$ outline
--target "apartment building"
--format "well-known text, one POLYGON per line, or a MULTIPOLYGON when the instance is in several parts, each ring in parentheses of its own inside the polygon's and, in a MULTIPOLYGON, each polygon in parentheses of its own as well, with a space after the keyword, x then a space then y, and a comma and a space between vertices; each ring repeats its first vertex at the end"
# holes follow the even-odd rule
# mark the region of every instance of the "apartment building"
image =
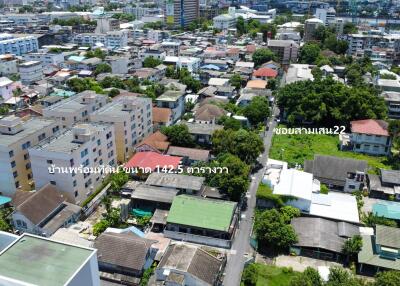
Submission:
POLYGON ((5 33, 6 34, 0 34, 0 54, 14 54, 18 56, 31 52, 34 52, 38 50, 38 39, 34 36, 27 36, 17 37, 13 35, 5 33))
POLYGON ((18 67, 17 60, 15 56, 10 54, 6 54, 4 55, 0 55, 0 75, 5 75, 16 74, 18 71, 18 67))
POLYGON ((107 104, 107 98, 105 95, 97 94, 93 91, 84 91, 66 99, 58 103, 43 109, 43 116, 49 118, 56 118, 60 121, 64 128, 68 128, 72 127, 75 123, 79 122, 88 121, 90 114, 107 104))
POLYGON ((153 129, 152 120, 152 104, 150 98, 131 96, 123 96, 125 97, 118 98, 90 115, 90 120, 93 122, 104 122, 113 124, 115 129, 115 138, 117 157, 118 162, 125 162, 133 155, 133 147, 137 144, 142 141, 143 138, 152 133, 153 129))
POLYGON ((315 39, 315 35, 314 37, 315 32, 319 26, 324 25, 324 22, 321 20, 317 18, 306 19, 304 26, 304 41, 307 42, 315 39))
POLYGON ((49 137, 55 134, 61 129, 60 125, 55 120, 34 118, 27 121, 23 121, 19 118, 15 116, 9 116, 0 119, 0 186, 1 184, 0 194, 8 196, 12 196, 17 189, 28 190, 32 189, 32 180, 31 161, 29 156, 28 149, 49 137))
POLYGON ((398 92, 394 92, 388 91, 382 93, 382 96, 384 99, 388 109, 388 117, 394 119, 400 119, 400 93, 398 92))
POLYGON ((105 47, 110 48, 120 48, 124 47, 128 45, 128 30, 121 30, 117 31, 110 31, 106 33, 96 33, 78 34, 74 36, 73 42, 76 44, 86 46, 94 46, 98 43, 102 43, 105 47))
POLYGON ((49 65, 60 66, 64 61, 64 55, 61 53, 41 52, 36 52, 34 53, 30 53, 23 55, 23 59, 26 61, 37 61, 41 62, 43 66, 51 66, 49 65))
POLYGON ((281 64, 289 64, 293 62, 297 62, 298 56, 299 46, 295 41, 291 40, 269 40, 268 43, 268 48, 274 52, 277 56, 281 64))
POLYGON ((55 136, 51 137, 29 150, 32 164, 32 170, 36 187, 41 188, 49 183, 57 187, 59 191, 65 193, 72 202, 79 204, 92 194, 101 183, 104 178, 105 174, 104 170, 100 170, 102 166, 114 166, 116 162, 115 136, 114 127, 110 124, 86 123, 79 123, 59 134, 55 136), (98 170, 92 171, 87 170, 87 168, 98 168, 98 170), (67 169, 59 171, 58 167, 67 169))
POLYGON ((40 80, 44 78, 43 71, 43 67, 41 62, 37 61, 30 61, 26 62, 20 63, 18 67, 20 75, 21 81, 23 84, 28 85, 40 80))
POLYGON ((224 30, 225 30, 236 27, 235 26, 236 20, 234 16, 227 14, 221 14, 223 15, 219 15, 213 18, 213 26, 215 29, 224 30))
POLYGON ((166 23, 173 26, 182 28, 187 27, 194 21, 198 19, 200 11, 199 0, 185 0, 187 1, 179 0, 169 0, 165 2, 165 11, 164 15, 166 15, 166 23))
POLYGON ((157 107, 162 108, 167 108, 171 109, 172 115, 172 121, 175 122, 180 119, 183 115, 185 110, 185 91, 180 91, 168 90, 165 92, 156 99, 156 103, 157 107))

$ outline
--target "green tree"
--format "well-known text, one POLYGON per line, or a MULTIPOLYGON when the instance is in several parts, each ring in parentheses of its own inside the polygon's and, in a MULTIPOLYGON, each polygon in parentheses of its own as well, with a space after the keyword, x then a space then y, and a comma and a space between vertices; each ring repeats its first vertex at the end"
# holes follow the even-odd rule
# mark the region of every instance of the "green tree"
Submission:
POLYGON ((393 146, 398 149, 400 149, 400 120, 390 120, 388 129, 393 141, 393 146))
POLYGON ((236 27, 238 35, 240 36, 246 33, 247 29, 247 26, 245 20, 244 21, 243 17, 239 16, 236 20, 236 27))
POLYGON ((329 286, 361 286, 363 285, 362 281, 358 279, 350 272, 342 267, 336 266, 330 268, 330 272, 328 278, 328 282, 324 285, 329 286))
POLYGON ((348 22, 347 21, 344 25, 343 29, 343 33, 346 34, 356 34, 358 31, 357 27, 354 23, 348 22))
POLYGON ((127 173, 123 172, 116 172, 118 173, 113 173, 112 172, 110 181, 111 183, 111 189, 116 193, 121 190, 122 187, 127 183, 129 179, 129 175, 127 173))
POLYGON ((234 74, 234 75, 230 77, 229 81, 231 85, 235 87, 236 89, 240 89, 242 84, 242 79, 240 75, 241 74, 234 74))
POLYGON ((234 118, 226 116, 222 116, 219 120, 218 123, 223 125, 225 130, 230 129, 236 131, 240 129, 241 129, 242 125, 240 121, 234 118))
POLYGON ((346 241, 343 246, 342 252, 347 256, 347 261, 350 262, 350 260, 353 260, 357 254, 361 251, 363 244, 362 238, 360 235, 356 235, 351 238, 347 240, 346 241))
POLYGON ((393 271, 390 271, 378 272, 376 276, 374 277, 376 278, 374 284, 373 282, 373 286, 396 286, 400 285, 400 272, 392 270, 393 271))
POLYGON ((300 49, 300 53, 299 60, 301 63, 308 64, 315 64, 318 57, 321 51, 321 50, 318 44, 312 43, 305 43, 300 49))
POLYGON ((100 220, 100 221, 94 224, 93 227, 93 235, 97 236, 104 232, 110 225, 108 221, 106 220, 100 220))
POLYGON ((289 285, 292 286, 323 286, 323 282, 322 279, 319 274, 318 271, 311 267, 307 267, 303 272, 296 276, 291 280, 289 285))
POLYGON ((267 84, 267 88, 273 91, 277 89, 278 82, 277 79, 273 78, 272 78, 270 79, 269 79, 267 84))
POLYGON ((254 230, 259 244, 259 246, 273 250, 281 251, 286 250, 293 244, 297 242, 297 236, 292 226, 288 223, 284 217, 281 212, 276 209, 273 209, 264 211, 260 214, 256 215, 254 226, 254 230))
POLYGON ((382 225, 393 227, 397 227, 397 225, 396 221, 389 219, 386 218, 382 216, 378 216, 370 212, 370 213, 362 215, 361 219, 366 226, 371 227, 375 227, 377 224, 382 225))
POLYGON ((395 75, 387 73, 384 73, 380 75, 380 79, 396 80, 397 78, 395 75))
POLYGON ((158 59, 151 56, 150 57, 146 57, 143 61, 143 67, 148 68, 153 68, 163 63, 162 62, 162 61, 158 59))
POLYGON ((101 59, 104 60, 107 55, 107 53, 99 48, 96 48, 96 49, 86 52, 85 56, 88 58, 91 58, 96 57, 101 59))
POLYGON ((245 267, 244 272, 243 270, 242 281, 241 281, 244 285, 245 286, 256 286, 258 277, 258 273, 256 265, 252 263, 245 267))
POLYGON ((261 49, 257 49, 253 54, 252 59, 255 65, 255 66, 259 66, 262 64, 272 60, 276 61, 276 55, 270 49, 266 48, 259 48, 261 49))
POLYGON ((105 63, 101 63, 97 65, 95 70, 94 73, 96 75, 103 73, 111 73, 112 71, 112 69, 110 65, 105 63))
POLYGON ((258 125, 256 124, 263 123, 270 116, 270 112, 269 103, 267 98, 263 96, 255 96, 250 102, 244 109, 243 113, 248 119, 253 126, 258 125))
POLYGON ((183 124, 176 124, 178 125, 174 125, 166 127, 161 128, 161 132, 167 136, 170 143, 174 146, 188 147, 192 147, 194 146, 194 142, 192 137, 187 126, 183 124))
POLYGON ((12 231, 12 227, 10 221, 8 217, 9 214, 8 209, 4 208, 5 209, 0 209, 0 231, 10 232, 12 231))

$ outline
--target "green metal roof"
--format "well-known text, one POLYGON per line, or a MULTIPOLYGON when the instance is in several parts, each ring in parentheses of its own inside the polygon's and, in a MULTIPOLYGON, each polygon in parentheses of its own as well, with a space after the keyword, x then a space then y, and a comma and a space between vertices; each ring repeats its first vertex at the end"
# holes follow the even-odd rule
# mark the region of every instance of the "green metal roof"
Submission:
POLYGON ((375 247, 373 244, 372 239, 373 241, 373 236, 362 236, 363 242, 362 250, 358 253, 358 262, 364 264, 396 270, 400 270, 400 259, 397 259, 393 260, 380 257, 375 251, 375 247))
POLYGON ((375 203, 373 206, 373 213, 379 216, 383 216, 383 217, 396 220, 400 220, 400 203, 392 202, 387 201, 389 202, 383 202, 375 203))
POLYGON ((74 274, 94 252, 94 250, 87 249, 62 243, 27 235, 23 235, 20 239, 7 249, 0 255, 0 276, 11 278, 16 280, 35 285, 46 286, 57 286, 65 285, 74 274))
POLYGON ((181 195, 174 198, 167 220, 167 223, 172 223, 177 224, 221 231, 228 231, 230 226, 235 209, 236 203, 225 201, 206 199, 185 195, 181 195))

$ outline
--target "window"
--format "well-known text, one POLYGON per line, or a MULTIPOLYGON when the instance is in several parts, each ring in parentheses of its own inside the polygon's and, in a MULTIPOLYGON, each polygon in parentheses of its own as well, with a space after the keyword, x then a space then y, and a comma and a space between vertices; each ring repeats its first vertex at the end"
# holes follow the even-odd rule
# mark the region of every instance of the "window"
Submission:
POLYGON ((349 189, 355 189, 355 186, 353 185, 349 185, 349 189))
POLYGON ((30 172, 27 176, 28 180, 31 180, 32 178, 32 174, 30 172))
POLYGON ((55 133, 59 131, 59 126, 54 127, 52 129, 53 133, 55 133))
POLYGON ((56 185, 56 182, 54 181, 50 181, 50 184, 55 185, 56 185))
POLYGON ((25 142, 27 143, 22 144, 22 149, 24 150, 30 147, 31 146, 31 142, 29 141, 25 142))
POLYGON ((45 137, 45 133, 43 133, 38 136, 38 140, 40 141, 44 140, 46 136, 45 137))
POLYGON ((85 157, 88 153, 88 149, 83 149, 85 150, 81 151, 81 158, 85 157))
POLYGON ((11 164, 11 166, 13 169, 16 165, 15 161, 12 161, 11 164))
POLYGON ((18 188, 20 187, 19 181, 16 181, 15 183, 15 187, 18 188))
POLYGON ((9 157, 13 157, 14 155, 14 153, 12 149, 10 152, 9 150, 9 157))
POLYGON ((13 172, 13 177, 16 178, 18 176, 18 172, 16 171, 13 172))
POLYGON ((70 159, 70 165, 71 167, 74 166, 74 160, 72 159, 70 159))
POLYGON ((75 191, 74 194, 75 197, 79 196, 78 195, 78 191, 75 191))
POLYGON ((24 160, 28 160, 29 158, 29 153, 25 153, 27 154, 24 154, 24 160))
POLYGON ((51 160, 47 160, 47 164, 53 164, 53 161, 51 160))
POLYGON ((99 138, 97 141, 97 145, 100 146, 101 144, 101 140, 99 138))
POLYGON ((73 187, 76 187, 77 183, 75 179, 73 182, 73 187))
POLYGON ((32 169, 31 168, 31 163, 27 163, 26 166, 26 170, 32 169))

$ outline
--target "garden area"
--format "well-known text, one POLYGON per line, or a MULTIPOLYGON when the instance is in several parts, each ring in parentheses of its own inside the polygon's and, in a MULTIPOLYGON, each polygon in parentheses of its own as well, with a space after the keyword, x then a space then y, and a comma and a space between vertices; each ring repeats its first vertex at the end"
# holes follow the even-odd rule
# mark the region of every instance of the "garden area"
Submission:
MULTIPOLYGON (((272 141, 272 145, 270 151, 270 158, 280 160, 287 161, 290 167, 294 167, 296 164, 304 166, 304 160, 312 160, 315 154, 326 155, 363 160, 367 161, 370 168, 369 173, 375 173, 378 168, 392 169, 392 166, 388 158, 372 156, 346 151, 341 151, 339 148, 339 140, 338 135, 310 134, 279 135, 275 134, 272 141)), ((284 124, 278 127, 285 128, 284 124)))
POLYGON ((289 285, 291 281, 294 277, 298 275, 298 272, 293 271, 291 268, 282 268, 270 265, 263 264, 257 263, 253 263, 246 267, 243 274, 241 286, 251 285, 262 286, 268 285, 271 286, 284 286, 289 285))

